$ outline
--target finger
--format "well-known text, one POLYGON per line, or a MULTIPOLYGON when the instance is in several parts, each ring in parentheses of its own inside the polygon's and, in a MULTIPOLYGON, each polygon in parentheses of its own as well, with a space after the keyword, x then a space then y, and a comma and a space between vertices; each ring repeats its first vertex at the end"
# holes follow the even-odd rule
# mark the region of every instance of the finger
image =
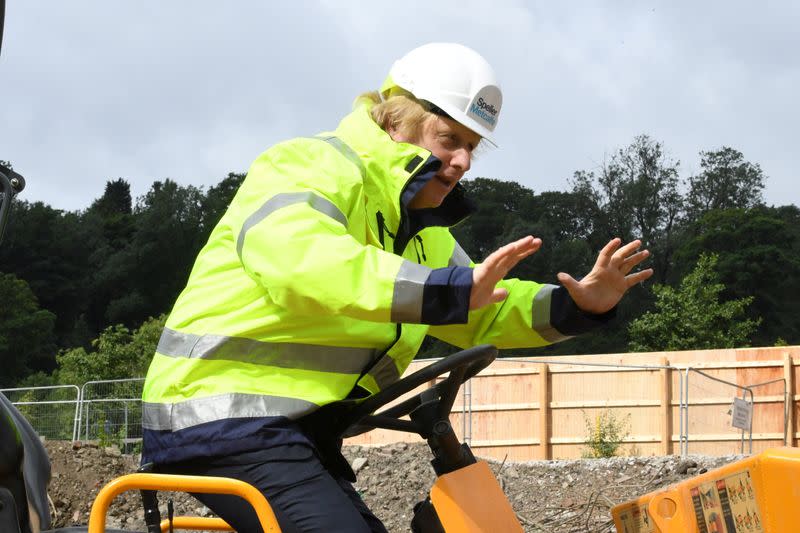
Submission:
POLYGON ((626 276, 626 283, 628 288, 629 288, 638 283, 640 283, 651 277, 653 273, 653 269, 646 269, 626 276))
POLYGON ((501 288, 495 288, 492 294, 489 299, 489 304, 498 303, 506 299, 509 293, 507 289, 501 288))
POLYGON ((532 236, 528 236, 503 246, 491 253, 483 263, 492 262, 496 262, 501 260, 510 254, 514 254, 517 250, 524 249, 532 245, 535 240, 532 236))
POLYGON ((620 266, 620 271, 626 276, 632 269, 643 261, 650 256, 649 250, 643 250, 632 255, 628 257, 624 260, 620 266))
POLYGON ((576 287, 578 283, 572 276, 566 273, 561 272, 557 274, 557 278, 568 291, 576 287))
POLYGON ((606 244, 603 248, 599 253, 595 265, 600 267, 604 267, 608 266, 614 253, 621 243, 621 238, 614 238, 606 244))
POLYGON ((511 254, 503 259, 502 266, 505 270, 504 276, 521 261, 538 251, 541 247, 542 242, 541 239, 534 239, 529 243, 526 242, 524 246, 518 246, 514 254, 511 254))
POLYGON ((628 243, 620 248, 613 254, 613 258, 619 260, 623 260, 629 256, 641 247, 641 240, 637 239, 628 243))
POLYGON ((541 247, 542 243, 541 239, 534 239, 532 243, 528 246, 518 248, 515 258, 515 262, 518 262, 523 259, 533 254, 538 251, 541 247))
POLYGON ((541 239, 535 238, 529 236, 506 245, 500 248, 488 256, 484 262, 490 270, 503 273, 499 276, 501 278, 522 259, 534 253, 540 248, 542 243, 541 239))

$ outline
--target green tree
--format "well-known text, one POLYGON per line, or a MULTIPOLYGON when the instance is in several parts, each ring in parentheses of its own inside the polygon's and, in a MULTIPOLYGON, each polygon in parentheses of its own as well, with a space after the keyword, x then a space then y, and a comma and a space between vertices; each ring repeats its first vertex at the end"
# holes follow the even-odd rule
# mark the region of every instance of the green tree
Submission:
POLYGON ((55 209, 41 202, 17 201, 3 245, 0 249, 0 263, 4 271, 13 273, 26 281, 37 298, 40 306, 56 315, 55 330, 58 344, 63 345, 66 338, 70 337, 76 321, 85 310, 92 293, 88 289, 88 280, 91 272, 98 268, 99 262, 93 262, 94 251, 102 240, 102 231, 99 227, 87 224, 79 214, 55 209))
POLYGON ((133 223, 132 200, 129 183, 121 178, 106 183, 104 194, 93 203, 84 215, 84 222, 99 225, 103 229, 104 245, 112 251, 120 250, 128 244, 133 233, 133 223), (98 221, 91 218, 96 216, 98 221))
POLYGON ((498 244, 508 243, 527 235, 533 235, 542 239, 544 245, 531 258, 518 264, 511 272, 511 276, 540 282, 557 283, 556 274, 561 271, 582 275, 589 271, 594 261, 593 247, 598 239, 595 233, 594 220, 598 210, 592 198, 576 192, 544 192, 532 197, 523 210, 508 214, 504 232, 500 238, 498 244))
POLYGON ((133 332, 124 326, 119 324, 107 327, 92 343, 92 350, 87 350, 82 347, 65 350, 57 355, 58 369, 58 381, 63 384, 82 384, 88 381, 143 377, 156 348, 165 320, 165 316, 149 319, 133 332))
POLYGON ((726 300, 754 296, 753 303, 747 309, 747 318, 763 320, 752 338, 753 345, 766 346, 774 344, 779 337, 793 344, 800 342, 800 300, 792 296, 800 293, 800 210, 796 206, 770 207, 759 206, 749 209, 711 210, 688 227, 682 244, 675 254, 676 280, 685 275, 702 253, 709 252, 719 255, 716 270, 725 288, 723 295, 726 300))
POLYGON ((745 310, 754 298, 748 297, 722 302, 719 297, 724 288, 715 269, 719 256, 702 254, 695 269, 684 278, 677 289, 664 285, 653 285, 656 310, 645 314, 631 322, 629 326, 630 341, 629 346, 630 351, 650 351, 729 348, 747 346, 751 335, 757 328, 760 321, 745 318, 745 310))
POLYGON ((690 189, 687 198, 689 215, 692 220, 697 220, 708 211, 723 209, 747 209, 763 204, 762 191, 764 187, 765 177, 759 165, 745 161, 742 153, 730 147, 723 147, 715 151, 700 152, 701 159, 700 164, 702 170, 700 174, 689 178, 690 189))
POLYGON ((119 323, 132 327, 147 318, 167 311, 185 284, 197 253, 209 236, 203 230, 202 192, 198 187, 178 185, 174 180, 156 181, 147 193, 137 201, 134 211, 133 231, 124 248, 113 252, 103 259, 93 277, 93 291, 102 297, 94 301, 90 319, 92 323, 112 324, 119 323))
POLYGON ((243 173, 235 173, 231 172, 216 185, 210 188, 206 193, 201 202, 203 222, 202 221, 203 231, 208 235, 212 231, 227 209, 229 205, 242 183, 246 175, 243 173))
POLYGON ((52 369, 51 363, 55 348, 53 331, 55 316, 47 310, 40 309, 36 298, 26 282, 11 274, 0 273, 0 346, 0 386, 6 387, 13 386, 33 372, 52 369))
POLYGON ((613 237, 621 237, 625 242, 638 238, 653 254, 653 265, 656 278, 663 281, 667 279, 676 242, 676 235, 684 209, 684 199, 680 192, 681 180, 678 173, 679 163, 668 156, 660 143, 645 135, 640 135, 628 146, 617 151, 596 176, 594 172, 578 171, 572 179, 573 191, 594 199, 600 211, 595 223, 598 234, 606 242, 613 237))
POLYGON ((500 241, 507 232, 507 227, 514 222, 514 215, 530 216, 534 192, 515 182, 484 178, 478 178, 463 182, 466 194, 477 203, 477 211, 452 231, 463 248, 474 261, 479 262, 500 246, 508 243, 500 241))

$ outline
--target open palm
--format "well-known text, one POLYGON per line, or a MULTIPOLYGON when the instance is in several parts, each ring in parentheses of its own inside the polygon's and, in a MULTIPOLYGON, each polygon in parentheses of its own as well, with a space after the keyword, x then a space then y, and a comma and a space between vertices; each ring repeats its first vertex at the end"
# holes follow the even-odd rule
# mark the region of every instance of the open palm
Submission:
POLYGON ((588 274, 579 281, 575 280, 571 275, 562 272, 558 274, 558 278, 567 290, 578 307, 585 312, 597 314, 605 313, 614 307, 630 287, 647 279, 653 274, 653 269, 646 269, 631 274, 632 269, 646 259, 650 255, 648 250, 637 251, 641 245, 641 241, 635 240, 621 247, 621 239, 615 238, 608 243, 600 252, 593 268, 588 274))

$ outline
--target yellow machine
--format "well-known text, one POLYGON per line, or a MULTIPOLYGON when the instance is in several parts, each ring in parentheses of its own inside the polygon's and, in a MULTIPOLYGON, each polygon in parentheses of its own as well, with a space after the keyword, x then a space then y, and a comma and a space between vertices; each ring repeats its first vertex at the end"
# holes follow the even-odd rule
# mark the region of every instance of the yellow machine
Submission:
POLYGON ((776 448, 708 472, 661 490, 655 491, 612 508, 612 516, 618 533, 800 533, 800 448, 776 448))

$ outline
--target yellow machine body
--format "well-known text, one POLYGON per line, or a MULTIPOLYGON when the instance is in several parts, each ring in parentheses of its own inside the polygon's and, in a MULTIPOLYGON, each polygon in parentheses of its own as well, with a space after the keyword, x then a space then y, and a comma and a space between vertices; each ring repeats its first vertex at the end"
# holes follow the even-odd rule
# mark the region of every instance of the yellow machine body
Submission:
POLYGON ((617 533, 800 533, 800 448, 786 448, 771 449, 662 489, 616 506, 611 511, 617 533))
POLYGON ((523 529, 518 521, 514 512, 503 491, 486 462, 479 462, 438 477, 430 493, 430 498, 445 532, 450 533, 488 533, 492 532, 522 533, 523 529))

